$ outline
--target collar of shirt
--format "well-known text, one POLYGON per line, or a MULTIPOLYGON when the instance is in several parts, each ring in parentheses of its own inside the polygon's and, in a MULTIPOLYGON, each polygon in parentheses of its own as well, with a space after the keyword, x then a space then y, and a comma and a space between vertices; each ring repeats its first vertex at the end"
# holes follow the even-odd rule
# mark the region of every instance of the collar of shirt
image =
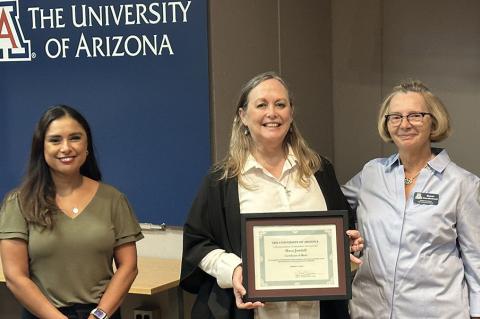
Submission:
POLYGON ((432 169, 436 172, 442 174, 445 169, 451 161, 450 157, 445 149, 437 148, 432 148, 432 153, 437 155, 434 158, 428 162, 429 167, 432 169))
MULTIPOLYGON (((447 166, 451 161, 450 157, 445 149, 437 148, 432 148, 432 153, 436 155, 435 157, 428 162, 428 166, 437 173, 443 173, 443 172, 447 166)), ((386 160, 385 165, 385 171, 387 172, 392 170, 392 169, 400 164, 399 154, 397 153, 391 156, 386 160)))
MULTIPOLYGON (((244 166, 241 173, 243 175, 247 174, 249 171, 257 169, 264 171, 264 173, 270 175, 270 173, 264 169, 262 165, 256 161, 256 160, 251 153, 249 153, 244 166)), ((297 165, 297 159, 293 152, 292 148, 289 145, 288 149, 288 153, 287 158, 283 167, 282 173, 282 177, 285 173, 285 172, 293 168, 297 165)))

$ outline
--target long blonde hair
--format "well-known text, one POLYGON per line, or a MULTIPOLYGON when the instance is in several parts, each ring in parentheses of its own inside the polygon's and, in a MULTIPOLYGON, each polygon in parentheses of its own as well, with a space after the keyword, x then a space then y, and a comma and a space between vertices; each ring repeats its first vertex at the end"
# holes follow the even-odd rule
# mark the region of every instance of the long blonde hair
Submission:
MULTIPOLYGON (((254 77, 243 86, 236 107, 236 112, 233 121, 232 129, 228 153, 224 159, 214 165, 213 170, 221 172, 220 179, 225 179, 237 177, 240 183, 245 186, 245 184, 241 177, 241 173, 246 162, 248 156, 254 148, 254 143, 250 134, 244 134, 248 128, 242 123, 239 112, 242 108, 245 112, 248 106, 250 92, 261 83, 270 79, 274 79, 280 82, 286 89, 291 107, 293 108, 293 99, 291 94, 285 81, 274 72, 265 72, 254 77)), ((294 122, 292 121, 290 128, 283 142, 283 146, 285 154, 287 154, 289 145, 298 161, 298 173, 295 181, 304 187, 308 187, 311 175, 321 168, 321 159, 319 155, 308 146, 294 122)))

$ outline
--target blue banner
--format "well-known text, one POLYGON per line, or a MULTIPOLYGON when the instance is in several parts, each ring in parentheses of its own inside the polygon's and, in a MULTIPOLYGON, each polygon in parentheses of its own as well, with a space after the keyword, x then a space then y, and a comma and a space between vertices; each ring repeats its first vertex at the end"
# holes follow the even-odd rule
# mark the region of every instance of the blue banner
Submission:
POLYGON ((0 0, 0 148, 0 196, 19 184, 25 171, 34 126, 46 107, 57 104, 66 104, 79 110, 88 120, 92 128, 98 158, 105 182, 115 186, 127 195, 140 221, 173 225, 182 225, 201 179, 210 165, 208 47, 207 26, 207 0, 179 1, 68 1, 0 0))

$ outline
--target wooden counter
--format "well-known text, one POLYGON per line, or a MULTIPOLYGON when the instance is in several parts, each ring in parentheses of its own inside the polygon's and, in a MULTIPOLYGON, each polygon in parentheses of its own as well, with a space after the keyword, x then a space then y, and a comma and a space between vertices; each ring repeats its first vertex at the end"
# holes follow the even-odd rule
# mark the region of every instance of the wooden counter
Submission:
POLYGON ((128 293, 137 294, 152 295, 167 290, 171 288, 178 287, 180 275, 181 260, 171 259, 165 259, 150 257, 138 257, 138 265, 139 271, 138 275, 128 293))
MULTIPOLYGON (((133 294, 152 295, 178 286, 179 282, 181 261, 174 259, 165 259, 150 257, 144 257, 138 256, 138 266, 139 272, 129 292, 133 294)), ((0 259, 0 282, 5 282, 2 265, 0 259)))

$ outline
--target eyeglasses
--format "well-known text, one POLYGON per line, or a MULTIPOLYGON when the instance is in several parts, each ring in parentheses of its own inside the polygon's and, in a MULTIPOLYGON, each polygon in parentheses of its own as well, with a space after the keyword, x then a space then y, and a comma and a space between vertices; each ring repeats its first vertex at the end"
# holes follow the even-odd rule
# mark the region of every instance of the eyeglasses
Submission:
POLYGON ((399 126, 404 118, 408 121, 411 125, 418 126, 423 124, 423 119, 426 115, 430 115, 431 117, 431 113, 425 112, 417 112, 413 113, 410 113, 406 115, 396 114, 389 114, 385 115, 385 120, 386 118, 387 123, 393 126, 399 126))

